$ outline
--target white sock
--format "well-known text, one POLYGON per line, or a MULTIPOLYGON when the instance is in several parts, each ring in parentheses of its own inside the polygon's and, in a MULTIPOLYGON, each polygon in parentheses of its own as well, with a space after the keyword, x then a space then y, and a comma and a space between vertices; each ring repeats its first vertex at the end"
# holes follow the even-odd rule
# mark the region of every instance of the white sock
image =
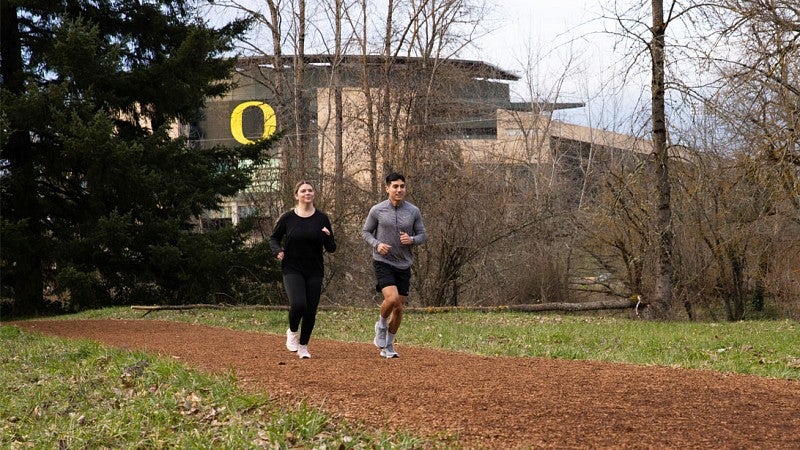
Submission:
POLYGON ((379 316, 379 321, 380 327, 384 328, 388 327, 388 319, 381 316, 379 316))
POLYGON ((388 346, 393 344, 395 338, 395 334, 393 334, 389 332, 387 332, 387 338, 386 345, 388 346))

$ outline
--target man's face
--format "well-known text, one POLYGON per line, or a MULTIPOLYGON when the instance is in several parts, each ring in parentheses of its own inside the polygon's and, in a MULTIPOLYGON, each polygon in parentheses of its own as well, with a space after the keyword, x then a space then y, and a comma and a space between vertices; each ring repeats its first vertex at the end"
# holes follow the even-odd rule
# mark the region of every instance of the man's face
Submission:
POLYGON ((386 191, 389 199, 393 204, 397 204, 401 202, 404 198, 406 191, 405 183, 401 180, 395 180, 386 186, 386 191))

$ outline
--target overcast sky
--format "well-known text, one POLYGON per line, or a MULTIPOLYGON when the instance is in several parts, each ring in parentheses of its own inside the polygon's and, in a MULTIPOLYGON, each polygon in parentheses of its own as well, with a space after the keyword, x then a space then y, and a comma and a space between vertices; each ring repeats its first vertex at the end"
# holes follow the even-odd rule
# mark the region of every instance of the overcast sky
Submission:
POLYGON ((599 2, 594 0, 498 0, 496 8, 487 19, 487 26, 494 31, 478 39, 479 49, 471 50, 464 56, 485 61, 521 76, 523 80, 512 84, 512 95, 517 100, 536 98, 552 99, 557 96, 559 101, 589 103, 586 108, 560 113, 558 117, 571 122, 619 129, 619 122, 629 123, 629 117, 637 107, 639 96, 647 86, 629 82, 622 87, 619 68, 623 63, 618 52, 614 51, 615 37, 601 31, 605 28, 613 28, 614 24, 602 20, 599 2), (531 65, 533 70, 525 71, 531 65))
POLYGON ((493 29, 489 34, 478 39, 485 51, 483 55, 498 65, 511 65, 518 59, 523 58, 529 46, 538 46, 542 44, 549 46, 559 45, 569 41, 584 30, 597 13, 587 12, 587 0, 504 0, 498 2, 491 15, 486 18, 487 26, 493 29))
MULTIPOLYGON (((459 54, 459 58, 484 61, 520 76, 521 80, 511 85, 512 101, 540 100, 587 103, 588 107, 556 114, 557 118, 571 122, 607 128, 620 129, 618 122, 630 120, 619 116, 630 116, 643 89, 639 82, 619 87, 619 56, 613 53, 614 39, 601 29, 614 25, 599 19, 602 0, 491 0, 495 5, 490 14, 484 17, 485 34, 477 36, 473 41, 476 47, 459 54)), ((255 8, 265 8, 259 0, 233 0, 238 4, 245 4, 255 8)), ((211 16, 212 21, 225 19, 218 9, 211 16)), ((372 6, 377 7, 383 0, 373 0, 372 6)), ((314 37, 310 36, 308 45, 314 46, 314 37)), ((217 0, 217 6, 232 0, 217 0)))

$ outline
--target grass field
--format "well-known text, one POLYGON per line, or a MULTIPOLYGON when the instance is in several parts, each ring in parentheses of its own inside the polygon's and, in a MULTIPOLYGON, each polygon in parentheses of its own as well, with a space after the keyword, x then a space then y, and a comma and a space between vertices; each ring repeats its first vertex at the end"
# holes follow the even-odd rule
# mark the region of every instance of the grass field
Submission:
MULTIPOLYGON (((256 395, 239 391, 234 375, 211 377, 171 361, 136 352, 110 349, 89 342, 63 340, 25 333, 6 325, 0 328, 0 448, 427 448, 445 445, 406 434, 384 434, 364 431, 358 425, 334 421, 322 412, 302 405, 275 404, 266 394, 256 395)), ((572 315, 461 311, 435 314, 408 313, 398 338, 401 345, 414 345, 475 354, 608 361, 700 369, 800 380, 800 324, 792 321, 754 321, 731 323, 652 323, 598 315, 572 315)), ((143 320, 171 320, 282 334, 286 328, 286 312, 252 309, 160 311, 148 314, 143 320)), ((370 342, 376 310, 353 309, 320 312, 314 338, 370 342)), ((66 320, 81 318, 141 319, 144 313, 126 308, 113 308, 60 317, 66 320)))

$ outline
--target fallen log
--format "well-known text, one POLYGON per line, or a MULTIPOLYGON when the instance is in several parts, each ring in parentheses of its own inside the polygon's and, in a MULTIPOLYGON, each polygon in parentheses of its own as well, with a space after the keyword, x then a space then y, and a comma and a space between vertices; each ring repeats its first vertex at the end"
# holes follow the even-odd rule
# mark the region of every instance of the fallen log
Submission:
POLYGON ((588 302, 581 302, 571 303, 561 302, 507 305, 501 306, 479 307, 405 307, 405 311, 415 312, 432 313, 462 311, 505 311, 528 312, 559 311, 569 312, 582 311, 607 310, 635 308, 638 310, 648 305, 636 297, 632 298, 622 298, 588 302))
POLYGON ((531 304, 513 305, 509 306, 509 310, 530 312, 547 311, 583 311, 606 310, 636 308, 638 309, 647 305, 638 298, 624 298, 575 303, 545 303, 531 304))
MULTIPOLYGON (((478 306, 438 307, 406 307, 405 311, 409 312, 430 313, 439 313, 461 311, 505 311, 528 312, 560 311, 569 312, 624 309, 634 308, 637 312, 647 306, 647 303, 643 302, 639 296, 633 296, 629 298, 617 298, 597 301, 569 303, 563 302, 524 304, 482 307, 478 306)), ((144 310, 146 315, 153 311, 168 310, 215 309, 238 308, 246 308, 270 310, 289 310, 287 305, 242 305, 218 304, 185 304, 183 305, 132 305, 131 310, 144 310)), ((345 310, 358 308, 333 305, 320 305, 319 310, 345 310)))
POLYGON ((130 309, 134 310, 157 311, 160 310, 177 310, 200 309, 221 309, 229 307, 229 305, 219 304, 184 304, 182 305, 154 305, 150 306, 144 305, 132 305, 130 309))

